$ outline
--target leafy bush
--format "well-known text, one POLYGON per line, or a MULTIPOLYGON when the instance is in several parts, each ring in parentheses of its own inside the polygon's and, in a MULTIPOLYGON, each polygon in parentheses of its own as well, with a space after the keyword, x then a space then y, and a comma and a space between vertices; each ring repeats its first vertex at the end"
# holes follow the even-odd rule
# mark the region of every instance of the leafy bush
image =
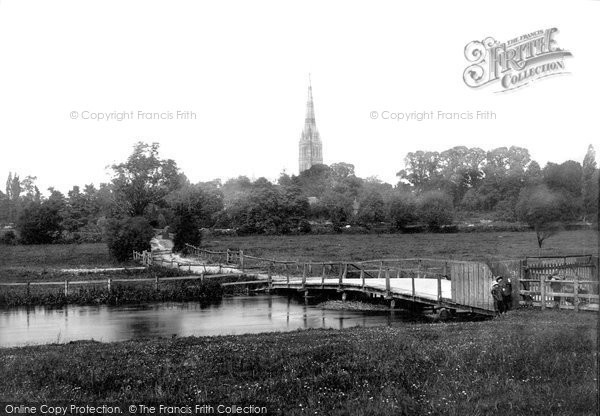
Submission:
POLYGON ((139 251, 150 250, 150 241, 154 235, 154 230, 148 221, 142 217, 129 217, 121 220, 113 219, 109 220, 106 229, 106 241, 111 255, 119 261, 124 261, 130 258, 133 250, 139 251))
POLYGON ((416 220, 416 201, 413 195, 409 193, 403 193, 396 196, 389 202, 388 209, 388 214, 394 226, 398 229, 402 229, 416 220))
POLYGON ((3 233, 0 233, 0 244, 9 245, 15 245, 17 241, 17 238, 15 233, 13 230, 9 230, 3 233))
POLYGON ((424 222, 432 229, 437 229, 444 225, 452 224, 453 218, 453 206, 451 198, 443 192, 437 191, 430 191, 421 195, 417 202, 417 215, 420 221, 424 222))
POLYGON ((190 244, 197 247, 200 246, 201 240, 201 233, 199 229, 197 221, 191 213, 185 210, 181 215, 177 215, 174 226, 174 245, 173 249, 178 252, 180 252, 184 250, 186 244, 190 244))
POLYGON ((43 203, 31 203, 23 209, 16 225, 20 235, 20 241, 24 244, 48 244, 56 242, 60 239, 62 230, 62 218, 60 214, 59 209, 52 201, 46 201, 43 203))

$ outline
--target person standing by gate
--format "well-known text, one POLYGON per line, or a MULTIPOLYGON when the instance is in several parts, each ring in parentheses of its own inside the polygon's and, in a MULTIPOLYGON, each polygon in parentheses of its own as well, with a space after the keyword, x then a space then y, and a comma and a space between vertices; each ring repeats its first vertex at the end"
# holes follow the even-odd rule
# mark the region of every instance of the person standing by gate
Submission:
POLYGON ((502 287, 501 285, 503 280, 501 276, 498 276, 492 286, 491 292, 494 302, 494 308, 497 316, 505 312, 503 297, 502 292, 502 287))

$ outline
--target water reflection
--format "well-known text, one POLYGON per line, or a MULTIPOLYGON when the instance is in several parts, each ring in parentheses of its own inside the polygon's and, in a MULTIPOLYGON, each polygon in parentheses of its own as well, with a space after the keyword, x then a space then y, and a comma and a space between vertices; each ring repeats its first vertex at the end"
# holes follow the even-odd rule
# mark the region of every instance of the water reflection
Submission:
POLYGON ((0 309, 0 347, 91 339, 105 342, 154 337, 223 335, 294 330, 305 328, 335 328, 340 329, 355 326, 389 325, 406 319, 400 314, 380 313, 376 314, 354 311, 344 311, 324 310, 313 305, 306 299, 296 299, 280 296, 261 295, 243 297, 225 298, 222 302, 204 307, 194 302, 176 303, 160 303, 145 305, 109 306, 70 306, 55 309, 43 307, 0 309))

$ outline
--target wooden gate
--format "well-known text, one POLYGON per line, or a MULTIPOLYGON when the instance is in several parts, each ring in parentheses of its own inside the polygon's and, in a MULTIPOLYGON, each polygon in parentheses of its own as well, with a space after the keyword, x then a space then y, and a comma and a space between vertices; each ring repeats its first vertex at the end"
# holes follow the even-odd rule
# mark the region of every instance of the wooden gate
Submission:
POLYGON ((599 299, 598 258, 591 256, 564 256, 560 257, 527 257, 524 263, 524 277, 521 281, 523 286, 520 292, 524 299, 521 303, 526 305, 539 306, 543 309, 547 307, 566 309, 598 310, 599 299))

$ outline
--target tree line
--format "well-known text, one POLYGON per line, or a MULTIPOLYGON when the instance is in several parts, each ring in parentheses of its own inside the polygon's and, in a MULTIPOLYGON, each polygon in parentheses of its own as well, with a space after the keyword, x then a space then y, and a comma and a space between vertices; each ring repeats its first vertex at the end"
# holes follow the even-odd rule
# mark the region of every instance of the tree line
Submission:
MULTIPOLYGON (((207 182, 191 183, 173 160, 160 158, 158 144, 138 142, 126 161, 111 166, 112 181, 98 185, 74 186, 66 195, 50 187, 48 197, 42 196, 35 183, 37 178, 9 173, 4 193, 0 191, 0 224, 16 224, 17 234, 3 233, 2 241, 35 244, 62 242, 98 241, 103 237, 114 247, 136 235, 151 236, 154 229, 169 227, 175 234, 175 245, 180 249, 186 242, 199 243, 201 228, 235 229, 240 234, 280 234, 309 232, 323 223, 339 230, 348 225, 371 228, 384 223, 402 231, 419 224, 434 230, 450 225, 459 218, 482 215, 494 220, 526 222, 541 233, 551 233, 562 223, 579 220, 596 221, 598 205, 598 170, 593 146, 589 146, 583 162, 569 161, 559 164, 549 162, 543 168, 531 158, 527 149, 514 146, 489 150, 457 146, 442 152, 422 151, 408 153, 405 159, 405 168, 397 173, 398 182, 395 186, 381 181, 374 177, 362 178, 356 176, 354 166, 343 162, 330 165, 316 165, 298 175, 281 174, 275 184, 263 177, 253 181, 244 176, 222 181, 218 179, 207 182)), ((131 246, 126 244, 120 251, 129 255, 131 246)))

